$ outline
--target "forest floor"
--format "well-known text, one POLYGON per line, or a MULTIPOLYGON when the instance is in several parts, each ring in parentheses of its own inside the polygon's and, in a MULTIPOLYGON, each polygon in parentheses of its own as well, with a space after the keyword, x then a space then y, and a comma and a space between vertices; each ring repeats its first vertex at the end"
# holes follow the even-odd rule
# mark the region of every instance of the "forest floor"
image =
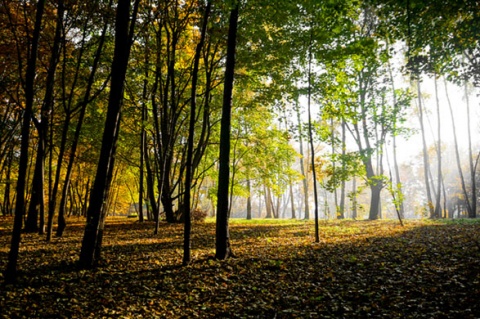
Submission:
MULTIPOLYGON (((159 235, 153 236, 153 223, 141 223, 125 218, 108 220, 104 239, 103 260, 95 270, 82 270, 76 267, 83 233, 83 222, 71 220, 64 237, 46 243, 43 236, 23 233, 19 262, 20 277, 17 285, 0 285, 0 318, 401 318, 480 318, 480 220, 455 222, 423 220, 407 221, 404 228, 395 221, 332 221, 320 223, 321 243, 315 243, 313 222, 295 221, 231 221, 231 243, 235 257, 221 262, 214 259, 214 236, 215 226, 213 222, 195 223, 193 227, 193 263, 182 268, 183 225, 161 224, 159 235)), ((5 270, 10 240, 11 220, 0 217, 0 270, 5 270)))

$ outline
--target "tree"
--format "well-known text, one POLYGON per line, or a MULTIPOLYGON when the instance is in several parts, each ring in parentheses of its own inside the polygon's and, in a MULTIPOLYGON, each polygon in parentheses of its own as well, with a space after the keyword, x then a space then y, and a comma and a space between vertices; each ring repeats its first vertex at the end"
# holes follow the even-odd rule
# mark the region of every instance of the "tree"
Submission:
POLYGON ((228 258, 232 253, 230 245, 229 227, 228 226, 230 169, 230 137, 231 117, 232 99, 235 65, 235 53, 238 23, 239 9, 239 3, 235 2, 231 10, 229 20, 225 76, 220 138, 219 170, 218 181, 217 206, 216 229, 216 252, 215 257, 222 260, 228 258))
POLYGON ((195 129, 196 107, 197 82, 199 65, 201 56, 201 52, 204 45, 211 6, 211 1, 208 1, 204 12, 200 40, 196 48, 193 64, 192 78, 191 101, 189 127, 187 146, 186 181, 185 186, 184 207, 185 211, 184 224, 184 247, 183 264, 186 265, 190 263, 191 257, 191 208, 191 200, 190 202, 193 170, 194 137, 195 129))
POLYGON ((104 220, 106 216, 106 209, 105 205, 107 201, 115 163, 115 152, 120 126, 121 109, 123 97, 124 84, 129 57, 139 0, 135 1, 132 17, 129 25, 130 15, 130 0, 119 0, 116 11, 115 32, 115 46, 113 59, 111 68, 112 74, 107 114, 105 124, 102 140, 102 144, 100 156, 87 214, 87 222, 82 243, 79 262, 83 267, 93 267, 99 259, 103 233, 104 220))
POLYGON ((17 266, 18 256, 21 238, 22 218, 25 211, 25 193, 28 158, 28 153, 30 130, 30 125, 34 100, 34 82, 36 74, 36 68, 38 48, 45 5, 45 0, 38 0, 36 7, 36 12, 35 23, 30 50, 25 78, 25 101, 26 101, 24 113, 22 119, 22 134, 19 168, 16 190, 17 196, 15 208, 15 217, 10 250, 6 269, 4 274, 6 282, 15 282, 17 278, 17 266))

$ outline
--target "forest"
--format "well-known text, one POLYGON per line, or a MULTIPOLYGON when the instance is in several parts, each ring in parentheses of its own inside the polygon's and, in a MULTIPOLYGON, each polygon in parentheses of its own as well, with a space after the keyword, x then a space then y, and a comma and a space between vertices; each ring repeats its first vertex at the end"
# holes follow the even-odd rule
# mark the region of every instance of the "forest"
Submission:
POLYGON ((254 318, 329 317, 400 317, 405 310, 408 317, 478 317, 480 247, 477 217, 480 146, 480 4, 478 0, 296 0, 157 0, 0 0, 0 261, 1 273, 0 317, 67 317, 250 317, 254 318), (130 289, 138 289, 136 297, 125 297, 130 289), (263 273, 266 281, 260 285, 258 274, 263 273), (147 285, 146 275, 156 278, 147 285), (279 280, 290 283, 278 288, 279 280), (89 289, 96 292, 89 301, 89 289), (403 288, 393 292, 400 281, 403 288))

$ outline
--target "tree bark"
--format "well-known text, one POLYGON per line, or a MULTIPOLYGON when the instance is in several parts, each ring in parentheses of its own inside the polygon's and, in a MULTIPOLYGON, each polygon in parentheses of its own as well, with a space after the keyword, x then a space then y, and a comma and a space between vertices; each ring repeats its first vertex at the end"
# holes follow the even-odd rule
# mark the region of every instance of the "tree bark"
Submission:
POLYGON ((297 118, 298 122, 299 144, 301 158, 300 159, 300 168, 303 178, 302 182, 304 195, 304 208, 305 212, 304 219, 310 219, 309 206, 309 199, 308 182, 308 178, 306 170, 305 172, 304 161, 305 155, 303 145, 303 133, 301 119, 300 109, 298 103, 298 99, 297 97, 296 106, 297 118))
MULTIPOLYGON (((119 0, 116 11, 115 36, 115 42, 114 55, 112 63, 112 77, 110 85, 110 90, 107 115, 102 140, 102 144, 98 166, 87 213, 87 222, 84 233, 80 255, 79 264, 83 267, 88 268, 95 265, 100 257, 100 245, 102 241, 104 219, 106 214, 105 207, 108 197, 108 193, 112 177, 115 158, 116 144, 120 127, 121 105, 122 107, 124 84, 130 51, 131 41, 129 34, 130 0, 119 0)), ((134 25, 135 15, 132 22, 134 25)))
POLYGON ((471 205, 469 213, 469 218, 476 218, 477 212, 477 198, 476 175, 476 169, 478 158, 476 162, 473 157, 472 148, 472 139, 471 128, 470 107, 470 103, 469 96, 467 88, 467 82, 465 79, 464 84, 464 88, 465 96, 467 111, 467 120, 468 142, 468 150, 469 162, 470 174, 471 196, 471 205))
MULTIPOLYGON (((67 200, 70 187, 72 171, 76 156, 76 153, 79 141, 87 106, 90 99, 92 89, 103 49, 108 23, 105 23, 102 30, 98 47, 95 53, 94 59, 88 79, 85 92, 80 107, 78 119, 74 135, 70 149, 68 162, 63 185, 61 193, 61 197, 59 207, 56 237, 62 237, 66 227, 66 219, 65 217, 67 200)), ((87 188, 86 193, 88 194, 89 190, 87 188)))
POLYGON ((312 58, 313 60, 312 51, 312 45, 313 31, 311 31, 310 36, 310 42, 308 56, 308 89, 307 99, 308 115, 308 132, 310 149, 311 159, 311 165, 313 182, 314 194, 314 207, 315 229, 315 241, 317 244, 320 240, 319 231, 318 200, 317 185, 315 165, 315 153, 313 137, 313 130, 311 110, 311 101, 312 79, 312 58))
POLYGON ((220 141, 219 168, 218 190, 217 197, 216 232, 216 258, 221 260, 226 259, 231 255, 230 239, 228 222, 229 202, 230 154, 231 114, 235 64, 235 56, 239 9, 239 3, 236 3, 230 13, 226 62, 223 101, 221 122, 220 141))
POLYGON ((33 31, 30 54, 27 64, 25 88, 25 109, 23 114, 21 136, 21 144, 19 166, 16 190, 17 196, 16 201, 14 222, 10 249, 9 253, 7 266, 4 274, 5 282, 10 283, 16 282, 17 278, 17 266, 21 237, 22 220, 25 210, 25 197, 26 180, 28 164, 28 153, 30 130, 30 123, 32 115, 34 96, 34 82, 36 74, 36 68, 38 49, 42 20, 45 4, 45 0, 38 0, 36 7, 36 13, 34 31, 33 31))
POLYGON ((420 127, 421 131, 423 151, 424 171, 425 184, 427 195, 428 207, 430 216, 434 216, 434 210, 430 186, 429 171, 429 158, 425 134, 423 114, 424 111, 422 102, 420 81, 421 80, 417 79, 417 92, 419 116, 420 127))
POLYGON ((197 84, 199 64, 201 56, 201 52, 205 41, 207 27, 211 6, 211 1, 208 0, 204 13, 200 40, 196 48, 192 73, 191 103, 187 147, 186 178, 185 184, 184 207, 184 244, 183 265, 188 265, 191 261, 191 192, 193 175, 194 171, 193 164, 194 141, 196 110, 196 106, 197 84))
POLYGON ((251 191, 251 182, 249 178, 247 178, 247 183, 248 195, 249 193, 247 200, 247 214, 246 218, 247 220, 251 220, 252 218, 252 209, 251 196, 252 198, 251 191))
POLYGON ((436 199, 434 213, 434 218, 440 218, 442 214, 441 199, 441 188, 443 176, 442 175, 442 161, 441 140, 442 142, 441 135, 441 125, 440 108, 440 104, 438 96, 438 86, 437 75, 435 72, 434 77, 434 83, 436 104, 437 118, 437 139, 438 137, 437 144, 437 184, 436 199))

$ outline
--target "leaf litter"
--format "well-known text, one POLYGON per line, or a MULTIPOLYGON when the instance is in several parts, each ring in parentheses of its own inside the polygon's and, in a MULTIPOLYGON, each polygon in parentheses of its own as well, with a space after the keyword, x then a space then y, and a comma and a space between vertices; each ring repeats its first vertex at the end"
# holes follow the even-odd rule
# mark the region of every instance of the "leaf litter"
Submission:
MULTIPOLYGON (((437 221, 407 221, 405 228, 392 221, 336 221, 320 223, 321 243, 313 243, 313 224, 309 222, 258 224, 230 223, 231 241, 235 257, 224 261, 214 260, 215 224, 208 222, 194 224, 192 242, 193 263, 185 267, 181 267, 183 225, 161 224, 159 235, 153 236, 153 224, 116 219, 107 223, 102 251, 103 258, 98 267, 91 270, 83 270, 76 267, 83 229, 81 223, 71 225, 64 237, 45 244, 43 237, 35 234, 23 234, 19 262, 19 282, 14 285, 2 285, 0 295, 0 318, 286 318, 480 318, 480 223, 448 223, 437 221)), ((4 270, 7 261, 10 233, 3 230, 0 234, 0 267, 4 270)))

